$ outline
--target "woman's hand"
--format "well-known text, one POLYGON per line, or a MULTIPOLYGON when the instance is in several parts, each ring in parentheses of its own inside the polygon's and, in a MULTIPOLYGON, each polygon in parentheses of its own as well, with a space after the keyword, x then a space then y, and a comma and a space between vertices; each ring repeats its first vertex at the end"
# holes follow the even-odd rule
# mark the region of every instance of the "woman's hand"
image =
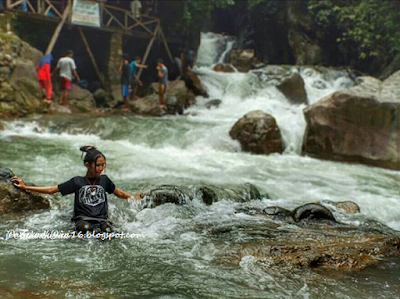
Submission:
POLYGON ((18 178, 20 177, 15 176, 11 178, 11 182, 15 185, 14 186, 23 190, 27 189, 26 188, 26 186, 22 179, 18 178))

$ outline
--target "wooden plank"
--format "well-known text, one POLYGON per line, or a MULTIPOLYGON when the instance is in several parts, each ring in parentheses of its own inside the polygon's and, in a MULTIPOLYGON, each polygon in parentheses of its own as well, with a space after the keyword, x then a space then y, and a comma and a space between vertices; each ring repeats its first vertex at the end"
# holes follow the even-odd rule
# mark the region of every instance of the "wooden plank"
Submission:
POLYGON ((27 5, 31 10, 32 12, 37 13, 34 8, 30 1, 31 0, 27 0, 27 5))
POLYGON ((162 30, 161 26, 160 25, 160 30, 159 30, 165 47, 168 55, 172 63, 174 63, 174 61, 171 53, 166 39, 162 30))
POLYGON ((9 1, 8 2, 8 6, 6 6, 10 9, 15 8, 13 7, 17 7, 16 6, 21 4, 23 0, 18 0, 18 1, 13 3, 11 0, 9 1))
MULTIPOLYGON (((63 14, 49 1, 51 0, 45 0, 45 4, 46 3, 48 4, 48 8, 45 11, 45 16, 52 8, 54 12, 54 13, 58 15, 61 19, 63 14)), ((66 7, 65 9, 67 9, 66 7)))
POLYGON ((100 71, 98 67, 95 59, 93 54, 91 50, 88 42, 81 27, 78 27, 79 32, 84 43, 86 49, 88 53, 95 70, 98 77, 103 88, 105 88, 105 83, 102 76, 100 71))
MULTIPOLYGON (((145 53, 142 60, 141 64, 143 64, 145 65, 149 54, 151 49, 154 42, 157 37, 159 29, 159 26, 157 26, 154 32, 154 34, 148 45, 145 53)), ((143 68, 140 68, 138 72, 137 77, 140 78, 143 68)))
POLYGON ((71 5, 71 1, 69 0, 66 8, 63 14, 63 16, 56 29, 48 46, 46 50, 46 54, 49 53, 51 53, 57 40, 63 26, 67 18, 70 13, 71 5))

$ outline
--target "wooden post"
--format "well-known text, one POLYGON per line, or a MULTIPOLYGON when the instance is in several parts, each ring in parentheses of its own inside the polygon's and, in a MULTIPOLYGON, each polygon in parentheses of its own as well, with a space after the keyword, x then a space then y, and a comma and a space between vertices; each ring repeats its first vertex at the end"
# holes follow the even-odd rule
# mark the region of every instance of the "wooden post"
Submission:
POLYGON ((70 12, 70 8, 71 2, 69 1, 67 6, 63 13, 63 16, 56 29, 46 50, 46 54, 51 53, 57 40, 63 26, 70 12))
POLYGON ((161 27, 160 28, 159 32, 161 36, 165 47, 168 55, 172 63, 174 63, 174 61, 171 53, 167 42, 162 30, 161 27))
POLYGON ((96 61, 90 48, 87 40, 81 27, 78 27, 79 32, 84 43, 86 49, 88 53, 95 70, 98 77, 103 88, 105 88, 105 84, 101 73, 97 65, 96 61))
POLYGON ((11 0, 6 0, 6 8, 9 9, 11 8, 11 0))
MULTIPOLYGON (((154 42, 157 37, 158 34, 160 29, 159 22, 153 34, 153 36, 148 45, 145 53, 143 57, 142 64, 145 64, 151 49, 154 42)), ((140 78, 141 74, 143 69, 141 67, 138 72, 137 77, 140 78)))

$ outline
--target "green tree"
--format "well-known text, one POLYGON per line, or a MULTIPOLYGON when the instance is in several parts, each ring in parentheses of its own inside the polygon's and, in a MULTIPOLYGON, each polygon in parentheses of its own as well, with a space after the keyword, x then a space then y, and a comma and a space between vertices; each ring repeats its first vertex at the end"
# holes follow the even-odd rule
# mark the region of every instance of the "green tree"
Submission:
POLYGON ((376 58, 383 63, 389 58, 400 53, 400 2, 389 0, 364 0, 358 1, 350 0, 344 1, 322 0, 308 0, 308 7, 318 23, 326 29, 337 34, 336 39, 338 43, 345 44, 353 51, 355 51, 360 59, 376 58))

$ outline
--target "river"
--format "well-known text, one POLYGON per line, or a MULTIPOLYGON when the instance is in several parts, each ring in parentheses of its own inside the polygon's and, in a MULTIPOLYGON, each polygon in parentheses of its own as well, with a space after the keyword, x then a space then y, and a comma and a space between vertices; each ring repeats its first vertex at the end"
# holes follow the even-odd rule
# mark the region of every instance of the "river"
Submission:
MULTIPOLYGON (((336 201, 351 200, 361 207, 361 214, 339 220, 359 226, 363 219, 374 219, 396 230, 400 230, 400 209, 398 189, 399 172, 361 165, 324 161, 301 156, 300 151, 305 125, 302 111, 306 105, 291 105, 272 84, 260 82, 254 74, 218 73, 212 71, 211 65, 224 59, 220 56, 229 52, 221 43, 231 47, 233 43, 225 37, 209 33, 203 34, 197 70, 212 99, 223 100, 219 108, 206 109, 207 99, 198 97, 196 105, 185 111, 185 115, 156 118, 124 115, 103 117, 67 115, 63 116, 34 116, 13 121, 1 121, 5 128, 0 133, 0 165, 11 169, 26 181, 38 185, 54 185, 86 172, 79 151, 80 146, 88 144, 95 145, 107 156, 106 174, 122 189, 131 192, 164 184, 170 184, 189 187, 207 184, 230 188, 240 187, 247 182, 254 184, 263 194, 268 193, 270 197, 248 203, 232 203, 229 199, 207 206, 196 200, 182 206, 167 204, 151 209, 143 208, 142 203, 109 196, 110 208, 109 213, 117 231, 145 235, 129 239, 114 239, 110 241, 73 239, 41 240, 4 239, 7 231, 49 231, 70 232, 73 197, 50 196, 52 208, 48 211, 32 212, 16 216, 10 215, 2 216, 0 224, 0 298, 157 298, 161 299, 226 298, 400 298, 400 264, 398 259, 386 259, 380 265, 356 272, 327 271, 304 269, 284 269, 259 264, 253 256, 243 256, 237 266, 224 263, 220 257, 229 254, 229 247, 244 236, 221 240, 203 227, 222 227, 237 224, 246 225, 254 221, 252 217, 235 211, 238 206, 266 207, 272 205, 292 209, 304 203, 326 200, 336 201), (229 129, 246 112, 259 109, 272 114, 281 128, 285 149, 283 155, 258 156, 241 152, 240 145, 229 137, 229 129)), ((329 69, 319 72, 312 68, 303 67, 296 69, 305 80, 309 104, 332 92, 353 85, 345 71, 329 69)))

